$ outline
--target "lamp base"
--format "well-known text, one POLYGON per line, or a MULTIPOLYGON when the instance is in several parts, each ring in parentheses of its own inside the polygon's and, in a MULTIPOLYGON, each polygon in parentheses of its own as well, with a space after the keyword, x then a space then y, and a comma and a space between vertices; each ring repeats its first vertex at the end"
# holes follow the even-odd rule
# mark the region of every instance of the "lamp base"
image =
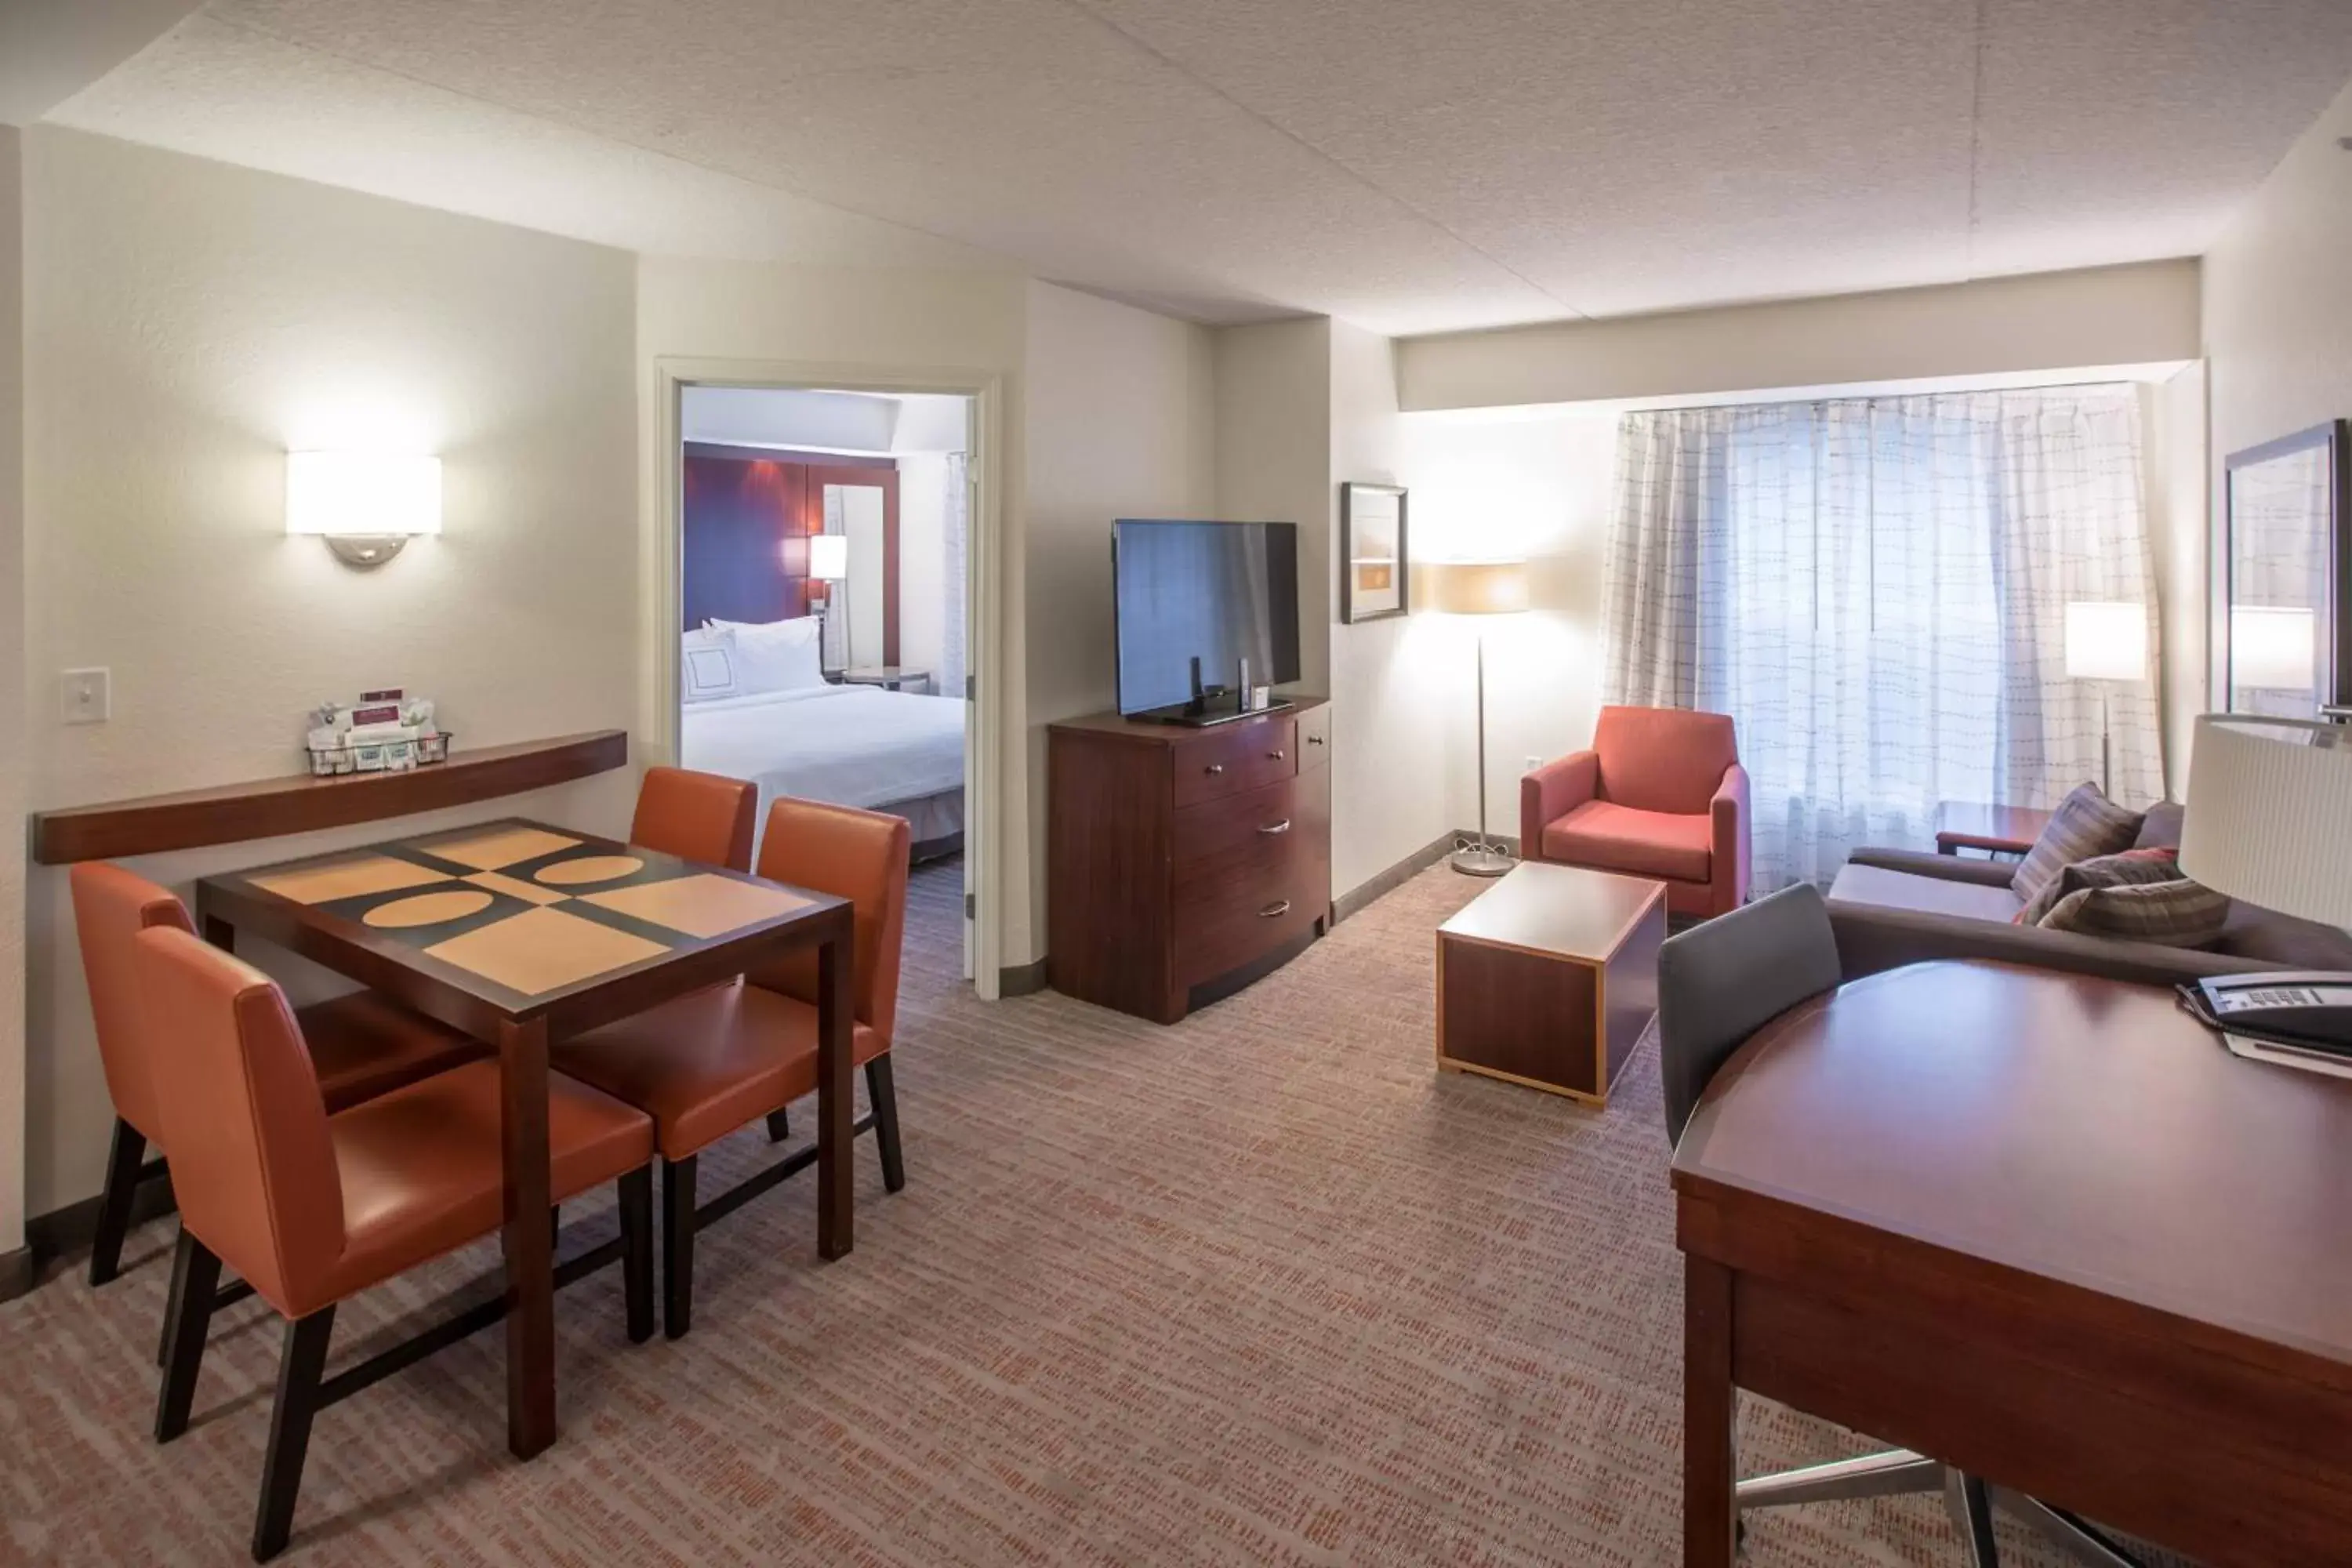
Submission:
POLYGON ((1488 840, 1470 839, 1460 842, 1449 858, 1448 864, 1457 873, 1485 879, 1499 878, 1510 870, 1517 862, 1507 851, 1488 840))

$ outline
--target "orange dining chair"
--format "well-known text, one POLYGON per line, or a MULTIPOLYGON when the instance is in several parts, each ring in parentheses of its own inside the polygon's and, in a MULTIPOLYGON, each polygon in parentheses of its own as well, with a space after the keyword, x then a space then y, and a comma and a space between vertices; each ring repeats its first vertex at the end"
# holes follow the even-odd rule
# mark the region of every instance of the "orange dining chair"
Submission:
MULTIPOLYGON (((318 1411, 504 1317, 500 1296, 328 1378, 324 1369, 338 1302, 498 1230, 504 1220, 500 1070, 493 1061, 475 1060, 330 1115, 296 1016, 266 974, 167 924, 137 935, 134 975, 147 1016, 171 1025, 178 1047, 157 1055, 155 1079, 182 1217, 180 1254, 154 1435, 168 1443, 186 1430, 221 1267, 234 1267, 287 1322, 251 1552, 265 1561, 287 1545, 312 1423, 318 1411)), ((561 1075, 550 1075, 551 1196, 559 1201, 617 1181, 622 1237, 559 1268, 559 1286, 618 1258, 624 1263, 627 1333, 640 1342, 652 1332, 652 1128, 643 1113, 561 1075)))
POLYGON ((654 766, 643 775, 629 842, 683 858, 743 872, 751 870, 758 789, 747 781, 669 766, 654 766))
MULTIPOLYGON (((662 1168, 664 1328, 674 1340, 690 1329, 694 1233, 814 1163, 814 1148, 801 1150, 698 1205, 696 1157, 709 1144, 814 1090, 817 1083, 817 994, 814 953, 805 952, 735 983, 705 990, 562 1043, 551 1054, 560 1069, 651 1114, 662 1168)), ((889 1052, 894 1024, 907 897, 909 825, 894 816, 793 799, 779 799, 770 812, 757 869, 762 878, 848 899, 854 903, 853 1055, 865 1068, 871 1110, 853 1126, 876 1134, 887 1191, 898 1192, 906 1184, 889 1052)))
MULTIPOLYGON (((155 1085, 156 1059, 181 1047, 178 1022, 166 1014, 156 1030, 148 1029, 139 1004, 138 934, 143 928, 166 927, 194 933, 188 911, 169 890, 117 866, 92 862, 73 865, 68 879, 100 1061, 116 1117, 89 1268, 90 1284, 100 1286, 117 1277, 138 1186, 166 1173, 168 1154, 155 1085), (143 1158, 151 1143, 165 1155, 151 1163, 143 1158)), ((488 1053, 489 1047, 366 990, 303 1008, 297 1015, 326 1107, 335 1111, 488 1053)))

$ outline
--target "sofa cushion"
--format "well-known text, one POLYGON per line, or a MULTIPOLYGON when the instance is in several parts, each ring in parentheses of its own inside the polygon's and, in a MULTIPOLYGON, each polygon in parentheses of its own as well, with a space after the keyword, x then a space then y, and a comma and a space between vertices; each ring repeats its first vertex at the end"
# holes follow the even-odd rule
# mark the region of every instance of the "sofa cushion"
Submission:
POLYGON ((2041 921, 2040 929, 2153 942, 2174 947, 2200 948, 2210 945, 2222 935, 2231 903, 2227 896, 2188 879, 2134 885, 2083 888, 2064 895, 2041 921))
POLYGON ((1962 917, 2006 923, 2013 919, 2021 904, 2011 887, 1945 879, 1852 863, 1841 868, 1829 894, 1832 900, 1879 906, 1917 912, 1962 917))
POLYGON ((1643 812, 1705 815, 1727 772, 1738 760, 1733 720, 1725 715, 1681 710, 1612 706, 1603 707, 1596 725, 1593 749, 1599 759, 1599 793, 1602 799, 1643 812))
POLYGON ((2060 805, 2012 879, 2012 886, 2021 902, 2032 902, 2068 865, 2131 848, 2143 822, 2143 815, 2111 803, 2095 784, 2085 783, 2071 792, 2060 805))
POLYGON ((2180 843, 2185 807, 2181 804, 2167 801, 2150 807, 2144 816, 2133 845, 2134 849, 2166 847, 2177 849, 2180 843))
POLYGON ((2328 926, 2265 910, 2233 899, 2224 929, 2213 946, 2215 952, 2252 961, 2278 963, 2303 970, 2352 971, 2352 934, 2328 926))
POLYGON ((1703 883, 1711 879, 1713 848, 1711 819, 1706 815, 1686 816, 1639 810, 1604 800, 1581 805, 1544 829, 1541 849, 1545 859, 1594 868, 1703 883))
POLYGON ((2177 850, 2167 846, 2126 850, 2063 867, 2060 875, 2021 909, 2015 918, 2018 924, 2037 925, 2060 900, 2076 891, 2087 889, 2138 885, 2179 879, 2177 850))

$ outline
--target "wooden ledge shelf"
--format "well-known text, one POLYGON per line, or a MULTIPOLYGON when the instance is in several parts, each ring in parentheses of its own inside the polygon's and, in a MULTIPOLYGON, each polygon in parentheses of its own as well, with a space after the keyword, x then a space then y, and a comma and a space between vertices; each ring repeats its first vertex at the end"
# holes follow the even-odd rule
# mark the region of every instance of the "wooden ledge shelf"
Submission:
POLYGON ((426 812, 558 784, 622 767, 629 760, 626 731, 609 730, 451 754, 448 761, 404 772, 318 777, 306 773, 37 814, 29 821, 33 861, 52 865, 133 856, 291 835, 426 812))

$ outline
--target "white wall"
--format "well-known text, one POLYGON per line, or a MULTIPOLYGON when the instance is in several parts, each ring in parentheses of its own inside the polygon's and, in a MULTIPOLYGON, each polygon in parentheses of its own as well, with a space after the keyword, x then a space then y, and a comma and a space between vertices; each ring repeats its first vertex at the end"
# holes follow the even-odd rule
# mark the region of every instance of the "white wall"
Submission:
POLYGON ((1044 931, 1046 726, 1053 721, 1113 707, 1117 697, 1110 547, 1112 522, 1122 517, 1208 517, 1214 512, 1211 337, 1207 330, 1055 286, 1033 282, 1028 288, 1025 597, 1028 616, 1027 723, 1022 738, 1035 786, 1027 803, 1029 841, 1040 847, 1030 866, 1032 900, 1044 931))
POLYGON ((2199 266, 2186 260, 1987 280, 1972 283, 1407 340, 1399 345, 1401 405, 1407 410, 1520 405, 1666 396, 1675 398, 2189 360, 2198 356, 2199 266))
MULTIPOLYGON (((2347 258, 2352 256, 2352 155, 2337 146, 2338 138, 2352 134, 2352 86, 2347 86, 2283 160, 2209 254, 2204 273, 2204 345, 2209 363, 2211 433, 2210 515, 2221 520, 2225 456, 2352 413, 2352 295, 2346 289, 2347 258)), ((2217 604, 2210 635, 2213 689, 2220 692, 2228 627, 2217 604)))
POLYGON ((751 387, 688 387, 682 396, 680 429, 684 441, 868 452, 892 451, 899 411, 897 401, 887 397, 802 389, 751 387))
POLYGON ((2147 501, 2161 626, 2158 679, 2168 796, 2183 799, 2195 716, 2210 707, 2208 652, 2207 373, 2201 363, 2185 368, 2166 382, 2142 387, 2147 501))
POLYGON ((948 454, 941 451, 902 454, 897 460, 899 478, 899 665, 931 671, 932 686, 917 689, 939 690, 936 683, 943 665, 945 622, 944 584, 948 454))
MULTIPOLYGON (((0 825, 23 822, 27 802, 23 700, 25 695, 23 473, 22 464, 23 404, 21 136, 14 128, 0 126, 0 825)), ((24 860, 14 850, 0 854, 0 1255, 21 1247, 26 1209, 23 1138, 26 1076, 24 913, 24 860)))
POLYGON ((1301 583, 1301 670, 1297 689, 1311 694, 1329 694, 1332 604, 1331 533, 1336 515, 1332 487, 1332 322, 1318 317, 1222 329, 1213 332, 1214 515, 1227 521, 1292 521, 1299 525, 1299 569, 1301 583))
POLYGON ((1486 637, 1487 813, 1494 831, 1517 834, 1517 781, 1531 756, 1549 760, 1590 744, 1601 695, 1601 567, 1612 493, 1616 418, 1607 414, 1552 414, 1538 417, 1469 419, 1453 416, 1407 416, 1403 421, 1404 480, 1411 488, 1415 562, 1514 558, 1528 562, 1530 612, 1482 622, 1428 615, 1432 656, 1452 670, 1458 738, 1449 748, 1448 816, 1455 827, 1475 823, 1478 806, 1473 721, 1475 638, 1486 637))
MULTIPOLYGON (((631 723, 637 647, 632 429, 634 263, 626 254, 54 129, 26 132, 26 591, 33 806, 61 806, 289 772, 310 706, 372 686, 400 685, 434 696, 462 749, 631 723), (364 442, 437 451, 445 460, 446 531, 372 574, 341 567, 317 541, 283 534, 283 452, 364 442), (87 664, 112 670, 112 721, 72 729, 57 722, 57 672, 87 664)), ((61 869, 36 868, 29 891, 29 1076, 27 1127, 30 1212, 42 1213, 98 1190, 110 1112, 95 1057, 61 869)), ((442 816, 445 821, 523 811, 598 830, 625 827, 632 780, 622 773, 442 816)), ((383 835, 382 826, 132 861, 163 882, 383 835)))

